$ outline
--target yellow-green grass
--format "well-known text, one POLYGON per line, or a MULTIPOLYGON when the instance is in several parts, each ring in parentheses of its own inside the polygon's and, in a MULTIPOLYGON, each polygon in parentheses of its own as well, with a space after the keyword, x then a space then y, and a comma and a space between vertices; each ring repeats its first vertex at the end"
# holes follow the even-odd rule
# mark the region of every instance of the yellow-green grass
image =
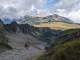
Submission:
POLYGON ((52 22, 48 23, 41 23, 38 25, 33 25, 36 27, 47 27, 51 29, 62 30, 73 29, 80 28, 80 25, 76 24, 72 24, 61 22, 52 22))

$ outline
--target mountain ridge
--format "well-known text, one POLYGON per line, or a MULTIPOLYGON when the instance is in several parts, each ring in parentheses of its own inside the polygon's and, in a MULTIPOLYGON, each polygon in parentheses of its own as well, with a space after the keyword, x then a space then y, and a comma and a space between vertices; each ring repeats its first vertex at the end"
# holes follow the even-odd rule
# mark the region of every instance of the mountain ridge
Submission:
POLYGON ((21 23, 26 24, 24 23, 32 24, 32 25, 36 23, 47 22, 51 22, 52 20, 52 22, 56 21, 60 21, 68 23, 72 23, 74 22, 69 19, 65 17, 60 16, 56 14, 52 15, 51 15, 44 17, 38 17, 26 16, 22 17, 24 18, 19 19, 19 21, 17 22, 21 23))

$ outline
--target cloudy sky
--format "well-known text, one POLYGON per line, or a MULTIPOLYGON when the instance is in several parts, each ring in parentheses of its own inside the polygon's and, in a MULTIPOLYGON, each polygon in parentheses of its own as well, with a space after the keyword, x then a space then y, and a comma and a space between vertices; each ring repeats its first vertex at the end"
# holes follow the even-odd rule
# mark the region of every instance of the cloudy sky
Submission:
POLYGON ((44 16, 50 15, 55 13, 60 15, 63 16, 67 17, 71 19, 75 22, 80 22, 80 0, 0 0, 0 17, 6 17, 4 16, 11 17, 15 17, 27 15, 31 15, 44 16))

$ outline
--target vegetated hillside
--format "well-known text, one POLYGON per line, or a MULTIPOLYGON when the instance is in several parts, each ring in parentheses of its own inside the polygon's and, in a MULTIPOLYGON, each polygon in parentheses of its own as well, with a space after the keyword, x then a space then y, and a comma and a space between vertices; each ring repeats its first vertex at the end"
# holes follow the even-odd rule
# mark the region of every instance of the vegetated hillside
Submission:
POLYGON ((74 39, 77 39, 80 38, 80 28, 79 29, 69 29, 69 30, 66 30, 62 32, 62 34, 60 34, 60 36, 57 37, 56 39, 55 42, 58 42, 58 43, 63 42, 63 43, 65 42, 73 39, 74 40, 74 39), (59 42, 59 41, 61 41, 59 42))
POLYGON ((60 37, 58 37, 56 41, 55 42, 54 44, 53 42, 53 46, 52 44, 50 48, 46 50, 45 54, 39 57, 37 60, 80 60, 80 29, 69 29, 71 30, 67 30, 62 33, 60 37))
MULTIPOLYGON (((56 30, 45 27, 43 28, 38 27, 38 30, 35 30, 35 33, 37 34, 34 35, 37 39, 41 41, 46 42, 49 44, 50 44, 53 38, 54 39, 63 31, 59 30, 56 30)), ((53 41, 54 41, 55 40, 53 40, 53 41)))
POLYGON ((63 22, 48 22, 44 23, 41 23, 37 25, 33 25, 36 27, 47 27, 51 29, 60 30, 73 29, 80 28, 80 25, 76 24, 72 24, 63 22))

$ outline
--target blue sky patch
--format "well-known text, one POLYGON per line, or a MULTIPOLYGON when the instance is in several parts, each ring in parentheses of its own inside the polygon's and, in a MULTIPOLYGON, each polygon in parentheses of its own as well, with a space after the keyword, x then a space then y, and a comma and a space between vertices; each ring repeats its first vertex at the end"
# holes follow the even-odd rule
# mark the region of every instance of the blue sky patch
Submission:
POLYGON ((61 0, 47 0, 45 4, 44 5, 45 10, 46 9, 50 9, 50 8, 54 7, 55 4, 61 0))

